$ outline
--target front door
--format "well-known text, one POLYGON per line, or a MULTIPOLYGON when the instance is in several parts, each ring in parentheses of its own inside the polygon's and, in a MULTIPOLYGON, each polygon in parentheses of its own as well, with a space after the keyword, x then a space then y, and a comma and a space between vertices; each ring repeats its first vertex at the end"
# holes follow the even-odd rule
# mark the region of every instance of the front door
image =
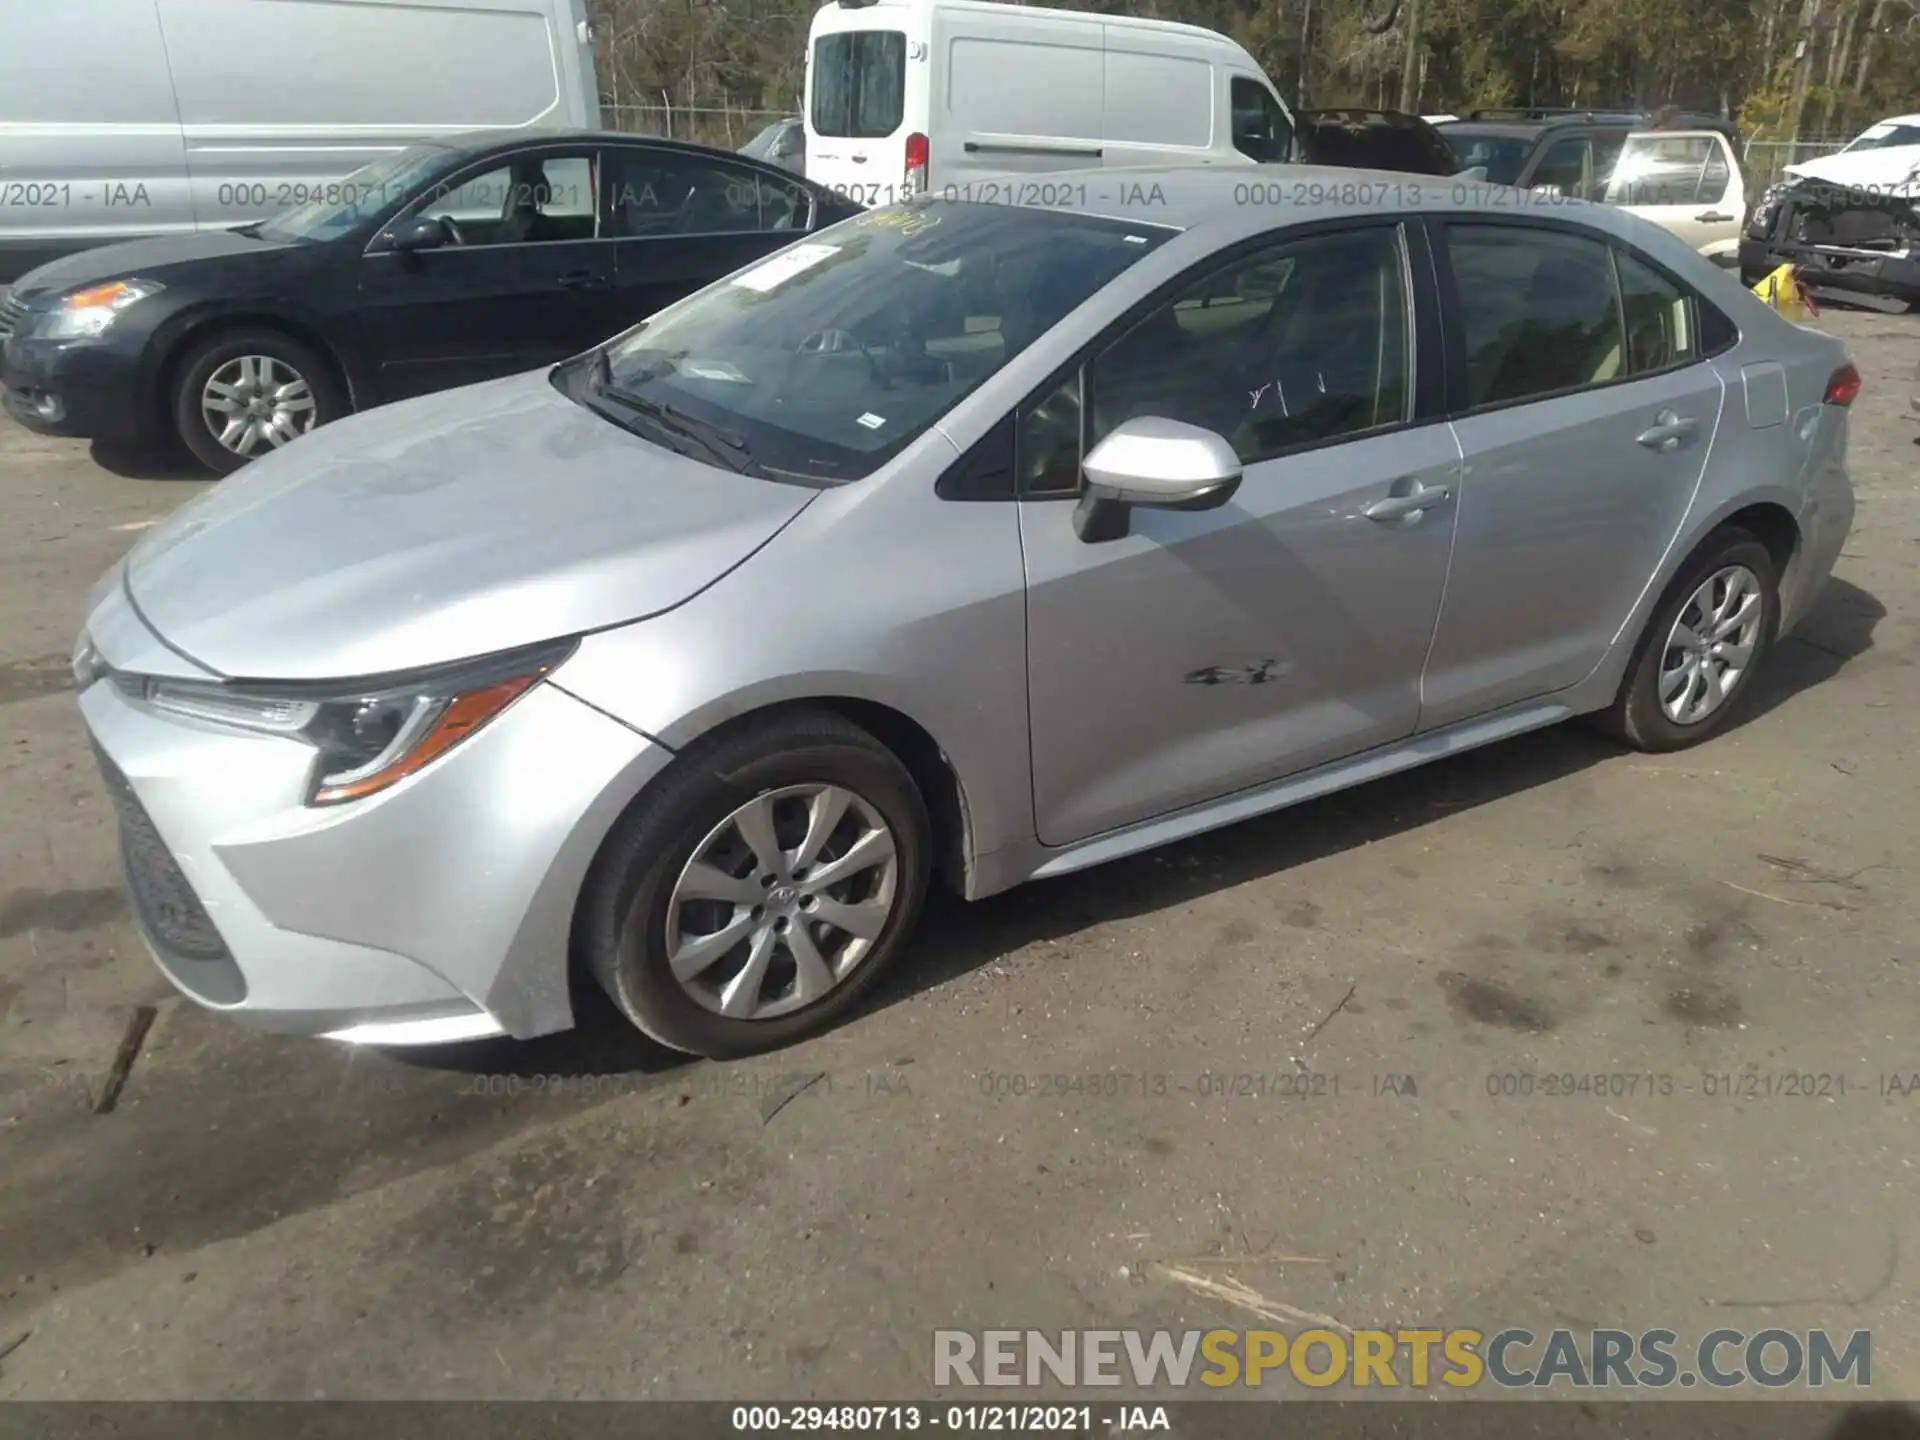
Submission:
POLYGON ((1488 221, 1444 226, 1443 269, 1452 277, 1468 412, 1453 422, 1463 456, 1455 561, 1424 681, 1423 730, 1573 686, 1601 663, 1676 535, 1692 500, 1721 411, 1723 384, 1702 355, 1692 298, 1683 286, 1637 254, 1590 232, 1488 221))
POLYGON ((1207 273, 1095 355, 1078 375, 1020 415, 1021 524, 1028 583, 1030 717, 1037 827, 1044 844, 1062 845, 1407 736, 1417 726, 1420 674, 1449 565, 1459 453, 1444 421, 1416 421, 1406 235, 1388 222, 1274 244, 1207 273), (1202 514, 1134 509, 1128 536, 1101 544, 1081 541, 1072 523, 1082 453, 1123 421, 1151 414, 1201 425, 1229 438, 1246 466, 1239 490, 1225 506, 1202 514), (1432 502, 1409 510, 1404 497, 1420 491, 1432 502))
POLYGON ((689 153, 639 146, 607 148, 608 233, 613 239, 615 291, 604 310, 607 335, 618 333, 700 288, 801 238, 815 221, 813 195, 806 187, 774 172, 689 153))
POLYGON ((362 343, 377 376, 379 400, 389 401, 542 367, 605 339, 620 327, 607 318, 615 273, 613 247, 602 235, 596 152, 590 148, 537 151, 490 160, 449 178, 387 229, 421 217, 445 221, 447 242, 439 248, 402 253, 375 243, 360 263, 362 343))
POLYGON ((1727 138, 1713 131, 1640 132, 1627 137, 1607 188, 1606 201, 1626 207, 1677 235, 1696 250, 1736 248, 1745 210, 1744 186, 1727 138))

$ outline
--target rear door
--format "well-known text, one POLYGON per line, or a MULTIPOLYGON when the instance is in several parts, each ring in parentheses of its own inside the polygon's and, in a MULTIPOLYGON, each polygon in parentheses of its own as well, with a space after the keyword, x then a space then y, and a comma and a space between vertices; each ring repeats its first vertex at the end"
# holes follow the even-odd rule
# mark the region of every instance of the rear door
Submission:
POLYGON ((826 5, 816 15, 807 70, 805 168, 809 178, 864 205, 890 204, 904 195, 908 134, 925 126, 927 71, 925 41, 908 34, 908 11, 882 5, 848 10, 826 5), (909 65, 910 43, 921 59, 909 65))
POLYGON ((1736 249, 1745 209, 1744 188, 1737 160, 1726 137, 1714 131, 1654 131, 1628 135, 1605 192, 1606 203, 1621 205, 1667 229, 1701 252, 1736 249))
POLYGON ((1215 134, 1215 69, 1213 48, 1181 36, 1170 37, 1112 24, 1104 25, 1105 44, 1102 81, 1101 164, 1111 167, 1174 163, 1206 163, 1215 134))
POLYGON ((594 146, 568 146, 496 154, 456 172, 400 213, 362 257, 360 284, 362 344, 375 361, 380 399, 394 400, 540 367, 584 349, 620 329, 609 312, 615 277, 614 246, 602 233, 598 153, 594 146), (400 254, 384 242, 387 234, 410 219, 430 217, 450 222, 452 243, 436 249, 400 254))
POLYGON ((607 146, 608 232, 613 250, 615 290, 602 313, 605 335, 615 334, 711 282, 800 238, 816 221, 813 194, 804 186, 776 171, 667 147, 607 146))
POLYGON ((1536 219, 1486 218, 1436 224, 1455 393, 1453 429, 1464 456, 1454 561, 1423 682, 1421 729, 1435 728, 1571 686, 1599 665, 1677 533, 1697 487, 1719 418, 1724 387, 1700 344, 1697 306, 1690 290, 1642 255, 1574 224, 1536 219))

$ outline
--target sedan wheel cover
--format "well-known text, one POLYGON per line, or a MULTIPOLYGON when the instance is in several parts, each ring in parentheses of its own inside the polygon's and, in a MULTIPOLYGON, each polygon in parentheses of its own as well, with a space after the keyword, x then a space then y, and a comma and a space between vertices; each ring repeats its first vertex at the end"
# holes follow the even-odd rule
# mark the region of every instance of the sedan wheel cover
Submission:
POLYGON ((816 1002, 846 981, 867 957, 892 916, 900 888, 900 863, 894 836, 874 806, 846 787, 821 783, 764 792, 732 812, 704 837, 681 872, 668 903, 666 929, 669 968, 688 996, 704 1008, 732 1020, 770 1020, 816 1002))
POLYGON ((209 432, 224 449, 244 457, 280 447, 313 429, 318 414, 309 381, 285 361, 262 355, 246 355, 230 360, 216 369, 203 387, 200 407, 209 432))
POLYGON ((1696 725, 1720 710, 1749 673, 1765 612, 1759 577, 1746 567, 1735 565, 1722 568, 1700 585, 1682 608, 1667 639, 1658 684, 1659 699, 1666 717, 1677 725, 1696 725))

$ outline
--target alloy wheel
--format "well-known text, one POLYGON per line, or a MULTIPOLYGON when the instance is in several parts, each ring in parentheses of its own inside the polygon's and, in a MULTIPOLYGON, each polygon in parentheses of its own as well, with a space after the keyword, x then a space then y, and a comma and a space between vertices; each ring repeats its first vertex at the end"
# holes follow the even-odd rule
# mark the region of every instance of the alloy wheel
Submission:
POLYGON ((309 380, 283 360, 258 354, 239 356, 218 367, 208 378, 202 390, 201 409, 209 432, 225 450, 249 458, 263 446, 276 449, 313 429, 318 412, 309 380))
POLYGON ((1659 699, 1666 717, 1677 725, 1696 725, 1720 709, 1749 672, 1766 612, 1759 578, 1745 566, 1731 565, 1713 573, 1694 592, 1679 612, 1666 643, 1658 684, 1659 699))
POLYGON ((842 785, 808 784, 766 792, 739 806, 706 835, 683 868, 667 904, 668 967, 687 995, 704 1008, 733 1020, 772 1019, 815 1002, 847 980, 870 952, 891 918, 901 889, 900 861, 894 835, 874 805, 842 785))

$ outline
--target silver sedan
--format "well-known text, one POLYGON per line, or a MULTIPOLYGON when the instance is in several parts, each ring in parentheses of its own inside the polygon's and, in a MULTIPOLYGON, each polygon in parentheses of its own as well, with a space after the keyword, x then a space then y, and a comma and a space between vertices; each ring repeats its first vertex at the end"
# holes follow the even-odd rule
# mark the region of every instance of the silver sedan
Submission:
POLYGON ((1682 242, 1621 211, 1453 181, 1297 168, 1050 176, 1046 206, 939 197, 866 213, 756 263, 557 368, 385 407, 316 432, 227 480, 147 536, 98 587, 75 661, 82 710, 121 818, 127 882, 155 959, 189 997, 265 1027, 381 1044, 548 1034, 572 1024, 576 983, 598 981, 638 1027, 671 1047, 720 1057, 784 1044, 842 1017, 904 952, 930 882, 975 898, 1119 857, 1577 715, 1648 751, 1699 744, 1736 721, 1774 642, 1807 612, 1851 526, 1846 419, 1860 380, 1837 340, 1779 318, 1682 242))

